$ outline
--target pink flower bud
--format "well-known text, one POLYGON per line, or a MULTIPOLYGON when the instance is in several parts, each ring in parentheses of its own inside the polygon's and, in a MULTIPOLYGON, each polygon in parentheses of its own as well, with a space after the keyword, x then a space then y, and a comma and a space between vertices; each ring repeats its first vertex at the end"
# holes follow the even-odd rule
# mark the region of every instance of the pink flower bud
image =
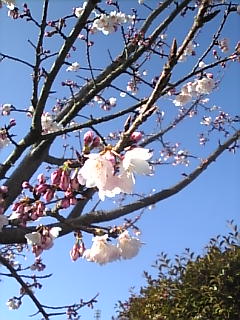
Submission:
POLYGON ((75 243, 73 247, 70 252, 70 256, 72 260, 72 261, 76 261, 78 258, 82 256, 85 250, 84 243, 82 242, 78 243, 75 243))
POLYGON ((16 125, 16 120, 14 119, 10 119, 9 126, 12 127, 16 125))
POLYGON ((70 200, 67 198, 65 198, 61 200, 60 204, 61 208, 65 209, 69 207, 70 205, 70 200))
POLYGON ((73 198, 70 198, 70 205, 75 205, 79 202, 78 201, 75 197, 71 197, 73 198))
POLYGON ((18 213, 22 213, 20 214, 24 213, 24 204, 20 203, 17 204, 19 205, 15 204, 17 205, 15 210, 14 211, 18 213))
POLYGON ((77 177, 73 177, 75 178, 71 179, 70 184, 72 190, 74 190, 74 191, 79 189, 79 183, 77 179, 77 177))
POLYGON ((25 189, 30 189, 31 187, 31 186, 28 181, 24 181, 22 184, 22 188, 25 189))
POLYGON ((18 203, 14 203, 12 207, 12 211, 16 211, 18 207, 20 204, 21 203, 16 202, 18 203))
POLYGON ((34 256, 39 257, 43 251, 43 248, 42 250, 41 246, 34 245, 33 247, 32 245, 32 252, 36 255, 34 256))
POLYGON ((70 251, 70 256, 72 260, 72 261, 76 261, 80 256, 80 255, 78 251, 78 244, 75 244, 71 250, 70 251))
POLYGON ((213 79, 213 74, 212 73, 208 73, 206 74, 207 78, 212 79, 213 79))
POLYGON ((40 201, 38 202, 36 208, 37 206, 37 211, 42 211, 42 213, 45 209, 45 204, 42 202, 40 201))
POLYGON ((42 173, 38 175, 37 179, 39 183, 40 184, 44 184, 46 181, 46 177, 45 179, 44 173, 43 175, 42 173))
POLYGON ((89 145, 93 142, 94 132, 90 130, 88 131, 84 134, 83 141, 84 139, 84 145, 89 145))
POLYGON ((63 191, 66 191, 68 189, 70 181, 70 179, 69 175, 67 171, 62 171, 61 177, 60 181, 59 186, 63 191))
POLYGON ((94 148, 99 147, 101 139, 100 141, 100 139, 97 135, 93 140, 91 147, 94 148))
POLYGON ((47 201, 45 202, 49 202, 53 199, 54 195, 54 190, 50 189, 46 189, 48 190, 44 193, 43 198, 47 201))
POLYGON ((8 191, 8 187, 6 186, 1 186, 0 188, 0 192, 3 193, 7 193, 8 191))
POLYGON ((37 213, 38 212, 33 212, 33 214, 32 212, 30 216, 32 221, 34 221, 38 219, 39 217, 37 213))
POLYGON ((140 141, 142 138, 142 133, 140 132, 133 132, 131 135, 130 139, 134 142, 135 142, 135 143, 140 141))
POLYGON ((46 192, 46 190, 50 187, 46 184, 40 184, 40 185, 36 187, 36 191, 38 194, 42 194, 46 192))
POLYGON ((51 176, 51 180, 52 184, 59 185, 61 179, 62 169, 60 168, 58 169, 53 172, 52 172, 51 176))

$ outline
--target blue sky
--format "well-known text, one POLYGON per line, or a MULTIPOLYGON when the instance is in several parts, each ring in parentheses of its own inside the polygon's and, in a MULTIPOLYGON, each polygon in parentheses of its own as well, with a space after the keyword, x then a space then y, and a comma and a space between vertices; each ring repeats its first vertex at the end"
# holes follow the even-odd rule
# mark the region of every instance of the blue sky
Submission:
MULTIPOLYGON (((172 257, 176 254, 180 254, 187 247, 198 253, 203 253, 208 240, 218 234, 225 234, 229 231, 227 220, 233 219, 239 224, 239 183, 240 179, 239 166, 239 153, 233 155, 226 151, 213 165, 189 186, 178 194, 163 201, 150 210, 146 209, 138 225, 142 232, 141 240, 144 244, 138 256, 133 259, 109 264, 105 266, 101 266, 81 260, 74 263, 69 259, 69 252, 74 242, 73 234, 56 240, 52 250, 43 252, 43 260, 47 265, 46 273, 53 273, 53 277, 42 281, 43 286, 41 290, 36 291, 36 295, 43 304, 54 305, 64 305, 76 302, 81 298, 87 300, 99 293, 98 302, 95 307, 101 310, 102 319, 109 320, 114 313, 114 304, 119 300, 123 300, 128 297, 128 290, 132 287, 138 288, 145 283, 142 275, 144 270, 151 270, 151 265, 156 258, 157 254, 163 251, 167 253, 172 257)), ((31 89, 30 70, 16 63, 4 61, 0 65, 1 76, 0 81, 0 103, 11 103, 17 107, 24 109, 30 105, 31 89)), ((36 38, 36 29, 31 25, 20 20, 14 21, 7 17, 5 7, 0 12, 0 35, 1 51, 6 54, 11 54, 33 62, 33 50, 27 42, 27 38, 34 42, 36 38)), ((210 104, 220 106, 229 113, 233 115, 239 114, 239 77, 240 73, 239 64, 235 63, 226 68, 220 87, 210 97, 210 104)), ((18 287, 13 280, 2 277, 0 307, 1 312, 0 320, 27 319, 28 315, 35 312, 35 308, 26 296, 23 304, 18 311, 9 311, 5 304, 8 298, 18 294, 18 287)), ((138 180, 136 187, 138 192, 150 192, 154 188, 158 190, 170 186, 181 178, 181 173, 191 170, 182 166, 178 167, 161 166, 158 170, 158 175, 138 180)), ((195 121, 189 119, 168 137, 173 141, 180 141, 183 147, 189 148, 205 156, 213 149, 218 137, 213 136, 213 140, 205 148, 199 149, 197 145, 197 134, 200 129, 199 118, 195 121)), ((106 51, 109 47, 113 56, 119 52, 120 47, 113 34, 108 37, 100 34, 94 37, 95 44, 92 53, 94 64, 102 67, 110 60, 106 51)), ((80 5, 83 1, 64 1, 56 0, 51 2, 51 8, 50 12, 53 18, 71 12, 71 8, 80 5)), ((232 50, 238 39, 238 32, 240 24, 240 16, 235 15, 226 26, 223 35, 231 39, 230 46, 232 50)), ((31 122, 24 115, 14 114, 10 117, 16 117, 17 125, 14 131, 20 137, 24 134, 24 130, 31 122)), ((182 37, 188 20, 181 18, 178 22, 178 28, 169 31, 170 36, 182 37)), ((28 2, 36 18, 40 16, 41 2, 34 0, 28 2)), ((208 31, 203 31, 199 36, 203 45, 196 49, 198 54, 210 40, 208 31)), ((154 58, 149 64, 149 79, 156 69, 161 69, 161 62, 154 58)), ((93 319, 94 310, 84 308, 81 313, 81 319, 88 320, 93 319)), ((46 46, 54 51, 59 49, 59 41, 51 38, 46 41, 46 46)), ((80 55, 81 48, 70 57, 70 62, 81 60, 79 64, 84 64, 85 56, 80 55)), ((138 7, 137 0, 122 1, 123 7, 131 13, 131 7, 138 7)), ((191 56, 184 66, 180 66, 176 78, 185 71, 185 67, 190 68, 195 59, 191 56)), ((132 99, 118 97, 118 108, 133 104, 132 99)), ((164 98, 160 106, 172 115, 174 111, 169 107, 170 101, 164 98)), ((65 69, 61 72, 58 80, 70 78, 76 79, 74 75, 66 73, 65 69)), ((1 151, 0 157, 2 162, 11 149, 11 146, 1 151)), ((61 97, 68 94, 59 84, 56 88, 61 97)), ((57 94, 49 99, 47 108, 51 108, 55 102, 57 94)), ((0 123, 2 127, 10 118, 0 116, 0 123)), ((140 15, 144 16, 148 10, 139 6, 140 15)), ((154 153, 157 158, 160 151, 158 146, 154 145, 154 153)), ((31 253, 27 257, 27 264, 35 259, 31 253)), ((100 115, 102 111, 94 107, 94 115, 100 115)), ((144 88, 139 94, 141 98, 148 93, 144 88)), ((118 82, 123 88, 126 84, 124 78, 118 82)), ((113 127, 101 127, 102 131, 113 130, 113 127)), ((92 238, 86 237, 86 244, 90 246, 92 238)), ((152 7, 159 1, 148 0, 152 7)), ((123 118, 118 125, 120 130, 124 122, 123 118)), ((64 143, 60 138, 57 145, 60 146, 64 143)), ((111 204, 107 203, 100 206, 107 208, 111 204)), ((113 223, 123 223, 121 219, 113 223)), ((109 97, 115 93, 110 90, 109 97)), ((214 27, 213 22, 209 30, 214 27)), ((93 201, 89 207, 94 206, 93 201)))

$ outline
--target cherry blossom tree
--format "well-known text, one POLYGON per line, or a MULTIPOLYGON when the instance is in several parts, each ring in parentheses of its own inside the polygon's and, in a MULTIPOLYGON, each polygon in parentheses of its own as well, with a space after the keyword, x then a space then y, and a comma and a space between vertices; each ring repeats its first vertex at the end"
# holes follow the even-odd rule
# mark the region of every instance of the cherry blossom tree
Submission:
POLYGON ((0 240, 1 246, 0 262, 21 286, 20 294, 9 299, 7 303, 9 309, 19 309, 24 296, 28 295, 44 319, 66 314, 69 319, 77 319, 79 309, 96 301, 96 296, 90 300, 52 310, 38 300, 33 289, 41 287, 40 281, 43 276, 33 276, 31 272, 44 271, 45 263, 40 256, 46 250, 54 250, 53 243, 60 237, 73 233, 75 238, 69 258, 74 261, 82 259, 102 265, 117 260, 134 258, 141 248, 140 232, 137 223, 145 209, 178 193, 190 184, 226 151, 237 152, 239 145, 239 116, 231 113, 231 106, 215 106, 211 104, 211 95, 218 94, 229 65, 239 66, 240 45, 237 39, 228 39, 224 35, 226 25, 240 13, 239 5, 228 1, 200 0, 165 0, 159 3, 139 0, 134 2, 134 8, 121 1, 108 0, 104 2, 96 0, 76 1, 75 7, 63 16, 55 17, 50 0, 43 0, 41 19, 31 6, 32 2, 21 4, 12 0, 3 0, 1 6, 16 25, 15 38, 19 37, 17 25, 24 25, 35 32, 35 42, 26 37, 26 44, 31 50, 31 60, 17 56, 12 52, 0 52, 1 66, 7 63, 16 64, 28 71, 28 81, 31 85, 31 94, 27 93, 28 106, 13 105, 10 101, 1 101, 1 122, 0 146, 3 156, 0 167, 1 184, 0 191, 0 240), (187 167, 183 175, 178 175, 174 184, 164 188, 155 184, 163 169, 172 170, 176 167, 187 167), (187 123, 192 123, 195 128, 193 134, 187 136, 191 141, 192 150, 184 146, 184 135, 176 140, 173 135, 187 123), (36 261, 30 267, 16 261, 16 255, 26 255, 26 248, 31 249, 36 261), (93 236, 92 248, 86 248, 85 237, 89 234, 93 236), (174 30, 180 25, 185 25, 177 37, 174 30), (151 185, 147 191, 140 187, 144 183, 151 185), (123 218, 122 223, 114 223, 117 218, 123 218), (132 219, 127 216, 132 213, 136 214, 132 219))

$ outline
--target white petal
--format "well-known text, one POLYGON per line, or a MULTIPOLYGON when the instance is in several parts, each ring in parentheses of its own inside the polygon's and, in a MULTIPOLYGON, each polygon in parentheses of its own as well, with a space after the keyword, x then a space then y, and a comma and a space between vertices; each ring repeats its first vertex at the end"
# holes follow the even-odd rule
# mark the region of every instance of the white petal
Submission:
POLYGON ((29 233, 25 235, 26 240, 27 238, 27 243, 30 245, 40 245, 41 243, 41 234, 38 232, 31 232, 33 233, 29 233))
POLYGON ((49 232, 50 234, 53 238, 57 238, 59 236, 59 232, 63 229, 60 227, 55 227, 51 228, 49 232))

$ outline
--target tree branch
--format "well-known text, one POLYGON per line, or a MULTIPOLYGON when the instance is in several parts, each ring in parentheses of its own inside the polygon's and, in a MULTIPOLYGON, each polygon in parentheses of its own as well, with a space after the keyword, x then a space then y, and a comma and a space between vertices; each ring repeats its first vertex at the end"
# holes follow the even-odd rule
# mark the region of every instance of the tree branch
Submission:
POLYGON ((41 304, 35 296, 31 289, 28 286, 22 279, 21 277, 16 271, 10 263, 1 255, 0 256, 0 263, 6 267, 16 280, 19 283, 26 293, 31 299, 37 308, 39 312, 40 313, 42 314, 45 320, 49 320, 49 316, 48 315, 45 311, 41 304))

